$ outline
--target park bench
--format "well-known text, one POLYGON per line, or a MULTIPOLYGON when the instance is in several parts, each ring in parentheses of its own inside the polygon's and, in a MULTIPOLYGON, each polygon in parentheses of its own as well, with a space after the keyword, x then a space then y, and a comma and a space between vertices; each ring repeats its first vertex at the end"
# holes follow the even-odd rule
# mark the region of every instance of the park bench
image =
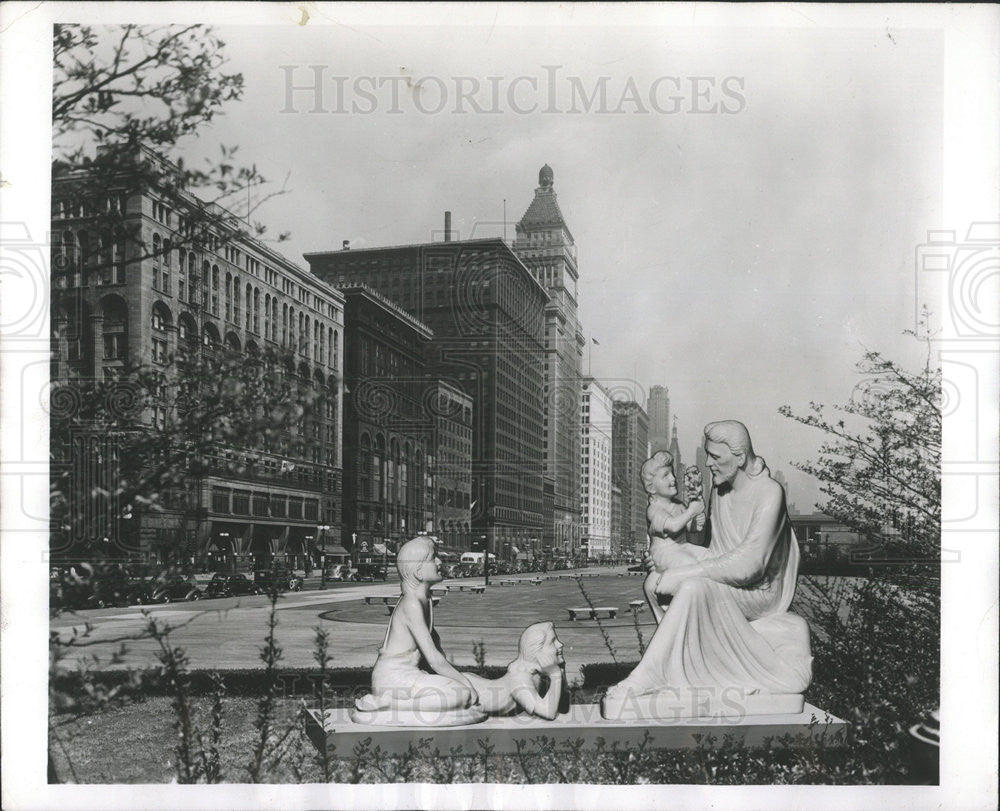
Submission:
POLYGON ((629 602, 630 609, 635 613, 641 610, 644 605, 644 601, 640 599, 636 599, 629 602))
POLYGON ((364 600, 367 605, 378 604, 388 604, 391 600, 393 605, 398 601, 398 596, 365 596, 364 600))
POLYGON ((543 578, 533 578, 526 581, 534 585, 538 585, 542 583, 543 582, 543 578))
POLYGON ((607 614, 608 619, 615 619, 617 614, 617 607, 589 607, 585 608, 567 608, 571 621, 576 621, 579 615, 583 615, 595 620, 599 618, 599 614, 607 614))
MULTIPOLYGON (((391 615, 398 602, 398 598, 389 598, 389 602, 386 603, 387 611, 388 614, 391 615)), ((432 606, 437 606, 440 601, 441 597, 432 597, 431 600, 432 606)))
POLYGON ((498 585, 503 586, 514 586, 518 585, 519 580, 511 579, 505 579, 497 581, 498 585))
POLYGON ((485 594, 485 585, 462 585, 458 587, 460 591, 468 591, 474 593, 481 594, 485 594))

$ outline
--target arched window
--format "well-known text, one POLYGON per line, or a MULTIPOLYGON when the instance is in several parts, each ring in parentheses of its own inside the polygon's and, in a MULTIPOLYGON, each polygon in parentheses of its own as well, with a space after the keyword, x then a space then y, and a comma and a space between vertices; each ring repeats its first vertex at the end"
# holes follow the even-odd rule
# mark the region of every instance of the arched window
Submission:
POLYGON ((188 270, 188 292, 189 300, 192 304, 196 303, 197 285, 197 260, 194 252, 189 252, 187 264, 188 270))
POLYGON ((224 318, 226 321, 230 321, 232 317, 232 275, 229 273, 226 274, 225 293, 225 305, 224 318))
MULTIPOLYGON (((252 325, 247 324, 249 329, 252 326, 253 333, 259 334, 259 325, 260 321, 259 317, 260 301, 259 289, 253 287, 252 292, 253 308, 252 325)), ((251 286, 247 284, 247 301, 248 313, 250 306, 251 286)))
POLYGON ((220 277, 219 269, 217 265, 212 265, 211 274, 212 278, 211 311, 213 315, 219 316, 219 299, 220 277))
POLYGON ((319 362, 321 365, 326 363, 326 348, 327 344, 325 339, 326 333, 322 325, 317 322, 316 326, 318 331, 319 339, 319 362))
POLYGON ((332 340, 332 350, 333 354, 332 363, 333 368, 337 369, 339 365, 339 331, 334 330, 332 340))
POLYGON ((211 282, 211 271, 209 263, 206 259, 202 261, 201 289, 202 295, 201 297, 203 309, 209 309, 211 282))
POLYGON ((304 325, 303 338, 304 342, 303 353, 307 358, 311 357, 311 336, 310 331, 311 327, 310 318, 307 314, 304 319, 304 325))
POLYGON ((202 338, 202 342, 204 346, 212 348, 218 347, 220 343, 220 336, 214 324, 209 323, 204 326, 202 338))
POLYGON ((239 326, 241 322, 241 286, 238 276, 234 276, 233 281, 233 295, 234 299, 233 318, 233 323, 239 326))
POLYGON ((282 305, 281 346, 287 346, 288 342, 288 305, 284 302, 282 305))
POLYGON ((404 506, 410 503, 409 464, 409 459, 410 453, 409 442, 404 449, 400 460, 399 475, 399 487, 400 501, 404 506))
POLYGON ((178 301, 188 301, 188 283, 186 259, 188 254, 182 249, 178 249, 178 301))
POLYGON ((387 483, 388 493, 387 500, 391 502, 397 502, 400 500, 399 495, 399 480, 398 476, 399 466, 399 445, 397 440, 393 438, 390 443, 390 451, 387 462, 387 483))
POLYGON ((170 294, 171 290, 170 268, 172 249, 171 240, 165 239, 163 246, 163 256, 161 280, 162 288, 163 292, 170 294))
MULTIPOLYGON (((158 290, 162 289, 160 276, 161 272, 160 262, 161 258, 162 245, 161 236, 155 232, 152 236, 152 269, 153 275, 152 288, 158 290)), ((83 243, 81 240, 81 247, 83 250, 83 243)))
POLYGON ((118 296, 107 296, 101 300, 100 304, 102 316, 103 359, 108 360, 126 360, 127 354, 128 310, 125 301, 118 296))
POLYGON ((277 330, 278 326, 277 321, 277 298, 272 298, 272 309, 271 332, 271 339, 277 343, 277 330))
POLYGON ((372 474, 374 499, 382 502, 385 498, 383 471, 385 444, 383 437, 380 435, 376 437, 372 460, 372 474))
POLYGON ((367 434, 363 434, 361 438, 359 466, 358 473, 358 489, 357 498, 371 501, 372 486, 373 462, 371 441, 367 434))
MULTIPOLYGON (((271 336, 271 298, 269 294, 265 294, 264 299, 264 332, 263 332, 265 339, 269 339, 271 336)), ((255 302, 257 294, 255 290, 255 302)))

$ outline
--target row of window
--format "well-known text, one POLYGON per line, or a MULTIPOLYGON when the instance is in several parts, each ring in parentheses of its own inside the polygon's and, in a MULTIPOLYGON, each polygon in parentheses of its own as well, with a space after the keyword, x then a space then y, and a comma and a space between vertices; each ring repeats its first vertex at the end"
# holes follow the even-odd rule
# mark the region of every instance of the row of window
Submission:
POLYGON ((317 521, 319 513, 319 499, 284 495, 267 492, 236 489, 220 487, 212 487, 212 509, 214 513, 259 517, 282 518, 317 521))

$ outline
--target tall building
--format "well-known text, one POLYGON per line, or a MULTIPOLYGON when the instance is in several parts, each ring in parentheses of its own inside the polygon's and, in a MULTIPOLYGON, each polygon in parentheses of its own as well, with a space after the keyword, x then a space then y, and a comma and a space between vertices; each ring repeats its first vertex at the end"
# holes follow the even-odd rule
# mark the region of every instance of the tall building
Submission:
POLYGON ((433 333, 428 349, 428 374, 457 384, 472 403, 472 533, 475 544, 484 543, 499 557, 541 552, 543 524, 543 482, 544 460, 543 419, 544 313, 549 296, 519 258, 501 239, 452 241, 447 227, 444 242, 359 250, 346 249, 305 255, 315 276, 336 287, 365 283, 424 323, 433 333))
MULTIPOLYGON (((53 184, 52 331, 52 378, 56 385, 71 388, 90 381, 119 380, 127 388, 139 368, 162 375, 163 383, 139 412, 129 430, 162 437, 164 453, 182 454, 187 437, 179 434, 180 404, 169 402, 167 392, 183 376, 176 361, 227 357, 259 371, 260 376, 280 375, 284 391, 292 388, 315 406, 285 432, 267 431, 252 445, 240 447, 206 435, 209 451, 199 452, 197 480, 178 483, 181 463, 173 464, 174 484, 163 488, 157 509, 134 505, 134 513, 125 518, 99 509, 76 524, 77 537, 58 540, 72 554, 72 546, 102 535, 131 558, 156 561, 206 559, 213 568, 226 569, 265 564, 277 557, 298 566, 318 557, 317 546, 325 532, 340 535, 343 295, 249 235, 241 219, 175 186, 176 167, 145 147, 137 147, 120 160, 120 179, 93 188, 87 169, 65 175, 53 184), (117 230, 108 230, 108 213, 117 213, 117 230)), ((106 435, 69 448, 53 448, 58 464, 107 478, 115 451, 106 435)), ((219 380, 187 381, 195 390, 212 393, 219 380)), ((85 475, 72 486, 87 485, 85 475)))
POLYGON ((592 559, 606 559, 612 557, 611 521, 612 503, 611 451, 612 443, 612 402, 609 394, 595 378, 583 378, 581 415, 582 423, 581 450, 581 511, 583 534, 582 545, 586 547, 588 557, 592 559))
POLYGON ((649 420, 649 434, 650 452, 654 453, 661 450, 670 450, 671 438, 670 407, 670 401, 667 387, 659 385, 651 386, 647 400, 647 412, 649 420))
POLYGON ((613 481, 611 487, 611 550, 612 558, 616 560, 631 557, 631 553, 626 553, 622 540, 623 516, 623 507, 622 490, 613 481))
POLYGON ((434 497, 426 530, 439 537, 439 550, 456 554, 471 550, 473 541, 471 524, 473 401, 457 384, 443 380, 430 379, 424 391, 425 410, 430 417, 433 455, 428 458, 428 487, 434 497))
POLYGON ((552 491, 551 521, 545 528, 545 542, 569 557, 577 557, 581 543, 580 440, 581 368, 584 339, 577 315, 578 297, 577 253, 573 236, 562 215, 554 188, 554 173, 547 164, 540 169, 533 200, 516 226, 514 250, 550 297, 545 310, 545 358, 544 409, 545 474, 552 491))
POLYGON ((436 452, 434 426, 425 406, 427 393, 434 394, 432 381, 426 376, 426 348, 432 336, 427 327, 370 288, 359 286, 345 286, 344 381, 344 476, 343 543, 358 558, 362 551, 374 555, 395 551, 400 543, 432 521, 435 494, 429 478, 436 452))
POLYGON ((622 550, 624 555, 641 556, 645 550, 647 537, 645 516, 647 504, 647 497, 640 476, 641 466, 648 457, 648 419, 642 407, 636 401, 614 401, 612 416, 612 481, 621 491, 621 509, 618 533, 622 543, 622 550))

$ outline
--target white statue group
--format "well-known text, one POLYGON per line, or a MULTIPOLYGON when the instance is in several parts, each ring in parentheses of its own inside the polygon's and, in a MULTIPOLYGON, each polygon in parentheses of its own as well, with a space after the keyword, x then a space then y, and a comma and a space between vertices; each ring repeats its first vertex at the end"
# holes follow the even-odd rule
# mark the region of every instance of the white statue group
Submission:
MULTIPOLYGON (((805 620, 789 612, 798 570, 798 548, 788 519, 783 488, 771 478, 763 459, 754 454, 747 428, 737 421, 720 421, 705 426, 705 449, 712 478, 712 495, 706 512, 698 474, 689 474, 687 501, 680 499, 669 452, 658 452, 642 466, 642 479, 649 498, 647 520, 650 539, 644 592, 658 624, 641 660, 629 676, 608 690, 602 702, 602 715, 609 720, 671 720, 702 715, 751 715, 801 711, 811 672, 809 633, 805 620), (691 543, 704 526, 708 545, 691 543)), ((433 539, 422 535, 404 544, 396 557, 403 592, 390 620, 372 675, 372 692, 357 701, 351 717, 358 723, 398 725, 462 725, 521 711, 552 721, 566 687, 562 647, 550 621, 529 626, 521 635, 518 655, 502 678, 490 680, 456 670, 446 659, 434 628, 430 587, 442 579, 433 539)))

